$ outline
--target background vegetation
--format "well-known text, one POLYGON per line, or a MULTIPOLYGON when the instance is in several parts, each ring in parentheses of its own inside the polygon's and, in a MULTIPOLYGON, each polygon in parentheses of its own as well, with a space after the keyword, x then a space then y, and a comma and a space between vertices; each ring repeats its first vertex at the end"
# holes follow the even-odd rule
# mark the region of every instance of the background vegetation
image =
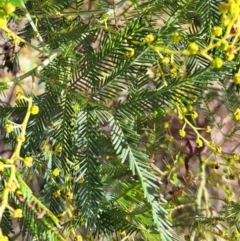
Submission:
POLYGON ((139 240, 160 241, 181 240, 239 240, 240 225, 239 186, 240 159, 239 136, 240 107, 239 96, 240 74, 239 64, 240 0, 193 0, 112 1, 54 0, 3 0, 0 4, 0 26, 2 30, 1 69, 0 91, 1 95, 0 108, 1 157, 0 162, 0 241, 15 240, 63 240, 139 240), (29 50, 38 54, 26 65, 21 56, 29 50))

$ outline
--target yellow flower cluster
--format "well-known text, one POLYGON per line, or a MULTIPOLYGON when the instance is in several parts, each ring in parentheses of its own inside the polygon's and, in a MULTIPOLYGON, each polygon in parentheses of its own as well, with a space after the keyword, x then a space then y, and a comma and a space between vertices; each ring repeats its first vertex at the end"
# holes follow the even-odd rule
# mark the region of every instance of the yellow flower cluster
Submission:
POLYGON ((164 57, 161 61, 162 64, 165 65, 169 64, 170 60, 170 58, 168 57, 164 57))
POLYGON ((205 133, 210 133, 211 131, 211 127, 209 126, 207 126, 205 130, 207 132, 205 133))
POLYGON ((223 60, 219 57, 216 57, 212 62, 212 63, 215 68, 221 68, 223 64, 223 60))
POLYGON ((185 130, 181 129, 180 128, 179 133, 180 137, 185 137, 186 135, 186 134, 185 130))
POLYGON ((240 85, 240 73, 235 73, 233 77, 233 80, 236 85, 240 85))
POLYGON ((17 187, 16 183, 12 181, 13 182, 9 182, 6 184, 6 188, 10 191, 8 192, 15 192, 17 188, 17 187))
POLYGON ((125 59, 128 59, 134 56, 135 50, 132 48, 126 48, 127 52, 126 50, 125 56, 124 54, 125 59))
POLYGON ((144 41, 145 39, 145 43, 149 44, 153 42, 154 40, 154 36, 151 34, 149 34, 145 37, 144 41))
POLYGON ((72 192, 68 192, 66 193, 66 197, 68 200, 72 200, 73 198, 73 193, 72 192))
POLYGON ((58 191, 53 192, 53 196, 55 197, 59 197, 61 195, 61 191, 60 190, 56 190, 58 191))
POLYGON ((164 122, 163 127, 164 125, 164 129, 168 129, 169 127, 169 123, 168 122, 164 122))
POLYGON ((0 17, 0 28, 2 27, 6 27, 7 23, 7 17, 13 13, 16 9, 16 8, 12 3, 8 2, 1 2, 0 5, 0 9, 2 10, 1 15, 3 17, 0 17))
POLYGON ((177 32, 173 33, 173 34, 171 38, 172 42, 179 42, 181 39, 182 38, 178 32, 177 32))
POLYGON ((0 236, 0 241, 9 241, 8 237, 6 236, 2 236, 1 238, 0 236))
POLYGON ((24 95, 22 91, 18 91, 15 96, 16 99, 22 99, 20 98, 24 97, 24 95))
POLYGON ((33 162, 33 158, 31 157, 25 157, 23 161, 24 165, 27 167, 31 167, 33 162))
POLYGON ((30 110, 30 112, 33 116, 34 115, 38 114, 39 110, 39 107, 37 105, 33 105, 30 110))
POLYGON ((7 133, 10 133, 14 131, 14 128, 12 124, 6 124, 4 128, 7 133))
POLYGON ((61 171, 57 168, 56 168, 52 171, 52 175, 56 177, 59 176, 60 172, 61 171))
POLYGON ((199 46, 195 43, 190 43, 188 47, 189 52, 192 54, 197 54, 198 50, 199 50, 199 46))
POLYGON ((1 4, 0 2, 0 6, 3 10, 5 15, 9 15, 13 13, 16 9, 16 8, 12 3, 8 2, 2 2, 1 4))
POLYGON ((198 117, 198 114, 195 110, 191 115, 192 118, 195 119, 198 117))
POLYGON ((203 147, 203 141, 199 138, 197 138, 196 141, 197 147, 199 148, 203 147))
POLYGON ((13 218, 22 218, 23 217, 23 213, 21 209, 16 209, 13 214, 12 213, 13 218))
POLYGON ((236 121, 240 121, 240 108, 237 108, 234 112, 233 114, 236 121))
POLYGON ((223 29, 221 27, 217 26, 216 25, 213 29, 213 34, 218 37, 222 35, 223 31, 223 29))

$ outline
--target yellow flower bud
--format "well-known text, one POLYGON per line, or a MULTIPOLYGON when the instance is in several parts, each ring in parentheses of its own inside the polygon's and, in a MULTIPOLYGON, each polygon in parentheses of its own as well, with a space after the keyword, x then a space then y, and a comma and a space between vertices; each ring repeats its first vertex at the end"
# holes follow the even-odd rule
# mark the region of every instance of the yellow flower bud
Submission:
POLYGON ((179 120, 183 120, 183 116, 182 113, 178 113, 178 118, 179 120))
POLYGON ((16 99, 21 99, 24 95, 22 91, 18 91, 15 96, 16 99))
POLYGON ((180 137, 185 137, 186 135, 186 134, 185 130, 181 129, 180 128, 179 133, 180 137))
POLYGON ((216 57, 212 62, 212 63, 215 68, 221 68, 223 64, 223 60, 219 57, 216 57))
POLYGON ((197 138, 196 141, 197 147, 199 148, 203 147, 203 141, 199 138, 197 138))
POLYGON ((7 133, 10 133, 14 131, 14 128, 12 124, 6 124, 4 128, 7 133))
POLYGON ((233 80, 236 85, 240 85, 240 73, 235 73, 233 77, 233 80))
POLYGON ((106 13, 105 13, 101 16, 101 20, 106 21, 109 19, 109 15, 106 13))
POLYGON ((124 56, 126 58, 124 59, 128 59, 132 57, 133 57, 135 52, 133 48, 127 48, 126 47, 127 51, 124 56))
POLYGON ((56 146, 54 150, 55 153, 61 153, 62 151, 62 144, 61 146, 60 144, 56 146))
POLYGON ((17 190, 16 193, 17 198, 18 197, 23 196, 23 194, 21 190, 17 190))
POLYGON ((233 50, 228 49, 228 52, 226 54, 226 60, 228 61, 232 61, 234 59, 235 55, 235 51, 233 50))
POLYGON ((199 48, 199 46, 195 43, 190 43, 188 47, 189 52, 192 54, 196 54, 198 52, 199 48))
POLYGON ((153 42, 154 40, 154 36, 151 34, 147 34, 149 35, 145 36, 145 40, 144 38, 145 43, 149 44, 153 42))
POLYGON ((5 14, 8 15, 12 14, 16 9, 16 7, 11 3, 6 3, 4 7, 5 14))
POLYGON ((213 29, 213 34, 218 37, 222 35, 223 31, 221 27, 217 26, 216 25, 213 29))
POLYGON ((38 114, 39 110, 39 107, 37 105, 33 105, 30 110, 30 112, 33 116, 34 115, 38 114))
POLYGON ((4 18, 0 18, 0 29, 2 27, 6 27, 7 24, 7 20, 4 18))
POLYGON ((220 45, 220 49, 222 49, 224 51, 228 50, 229 46, 229 44, 227 40, 222 40, 220 45))
POLYGON ((205 133, 210 133, 211 131, 211 127, 209 126, 207 126, 205 130, 207 132, 205 133))
POLYGON ((60 172, 61 171, 57 168, 55 168, 52 172, 53 176, 57 177, 58 175, 59 177, 60 172))
POLYGON ((182 107, 181 108, 182 113, 186 114, 188 111, 187 107, 184 106, 182 107))
POLYGON ((181 37, 178 32, 177 32, 173 33, 173 34, 171 38, 172 41, 175 42, 179 42, 181 39, 181 37))
POLYGON ((66 197, 68 200, 72 200, 73 198, 73 193, 72 192, 68 192, 66 195, 66 197))
POLYGON ((27 167, 31 167, 33 163, 31 162, 33 162, 33 158, 31 157, 25 157, 23 161, 24 165, 27 167))
POLYGON ((12 216, 14 217, 12 218, 22 218, 23 217, 23 213, 21 209, 16 209, 12 216))
POLYGON ((240 108, 237 108, 234 112, 233 114, 236 121, 240 121, 240 108))
POLYGON ((166 65, 170 62, 170 58, 168 57, 164 57, 161 61, 162 64, 166 65))
POLYGON ((59 197, 61 194, 60 190, 56 190, 58 191, 53 192, 53 196, 55 197, 59 197))
POLYGON ((230 17, 224 14, 225 15, 222 15, 220 22, 221 20, 221 22, 225 27, 228 26, 231 21, 230 17))
POLYGON ((169 123, 168 122, 164 122, 164 129, 168 129, 169 127, 169 123))
POLYGON ((44 144, 42 148, 42 150, 47 151, 51 151, 51 147, 52 148, 50 144, 44 144))
POLYGON ((17 187, 16 183, 12 181, 13 182, 9 182, 6 184, 6 188, 10 191, 8 192, 15 192, 17 188, 17 187))
POLYGON ((198 114, 195 110, 191 115, 192 118, 195 119, 198 117, 198 114))
POLYGON ((6 236, 2 236, 0 239, 0 241, 9 241, 8 237, 6 236))

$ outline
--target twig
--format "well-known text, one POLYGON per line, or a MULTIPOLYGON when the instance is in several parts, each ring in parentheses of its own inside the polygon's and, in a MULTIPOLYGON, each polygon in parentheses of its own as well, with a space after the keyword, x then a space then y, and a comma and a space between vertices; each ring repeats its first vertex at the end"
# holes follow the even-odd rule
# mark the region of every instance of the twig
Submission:
POLYGON ((31 17, 31 16, 28 11, 23 1, 21 0, 21 4, 24 9, 26 13, 25 15, 34 31, 34 32, 36 36, 39 40, 41 44, 44 44, 44 42, 38 30, 31 17))
POLYGON ((18 77, 17 77, 11 81, 8 82, 8 85, 11 86, 15 84, 17 84, 22 80, 32 75, 36 75, 39 76, 41 71, 57 57, 61 55, 61 50, 57 49, 55 50, 53 50, 48 58, 43 61, 43 62, 33 69, 22 75, 18 77))

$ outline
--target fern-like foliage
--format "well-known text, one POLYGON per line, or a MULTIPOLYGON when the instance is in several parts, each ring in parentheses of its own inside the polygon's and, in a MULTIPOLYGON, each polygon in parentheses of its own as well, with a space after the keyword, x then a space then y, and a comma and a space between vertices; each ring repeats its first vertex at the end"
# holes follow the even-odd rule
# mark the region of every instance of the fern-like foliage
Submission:
MULTIPOLYGON (((212 153, 227 162, 230 153, 221 153, 220 147, 212 139, 201 134, 205 129, 197 121, 197 108, 207 115, 207 120, 214 122, 215 114, 208 104, 214 100, 225 106, 232 118, 238 121, 237 111, 239 100, 239 83, 228 82, 238 70, 239 64, 236 60, 222 61, 230 56, 221 47, 220 36, 213 36, 214 27, 220 25, 219 0, 199 1, 186 0, 116 1, 46 0, 42 1, 32 0, 25 3, 20 0, 9 1, 17 8, 14 15, 2 17, 9 20, 9 29, 14 21, 20 22, 25 15, 28 21, 15 33, 9 30, 10 40, 16 45, 20 44, 20 54, 25 45, 38 51, 41 62, 37 67, 7 83, 0 82, 1 97, 13 85, 16 102, 8 104, 3 96, 0 105, 0 127, 1 141, 11 152, 10 156, 2 156, 0 162, 1 179, 0 190, 2 204, 0 208, 1 230, 0 234, 16 240, 20 235, 22 240, 114 240, 157 240, 166 241, 179 240, 184 224, 175 214, 175 210, 183 208, 183 216, 191 227, 191 241, 196 239, 198 225, 204 231, 204 224, 211 221, 222 222, 226 216, 232 225, 237 224, 239 230, 237 206, 226 206, 217 217, 210 218, 208 213, 214 211, 206 205, 206 218, 202 210, 202 192, 207 197, 206 177, 208 160, 212 153), (30 89, 23 85, 21 92, 15 91, 24 77, 30 77, 30 89), (190 163, 197 155, 199 170, 192 172, 190 163), (194 175, 199 176, 198 191, 194 189, 194 175), (202 162, 202 150, 208 146, 208 154, 202 162), (20 209, 22 213, 17 220, 15 211, 20 209), (34 90, 43 86, 43 91, 39 94, 34 90), (173 124, 177 115, 179 121, 176 128, 173 124), (183 199, 176 200, 181 192, 185 195, 183 199), (164 188, 171 184, 169 194, 164 188), (230 208, 234 209, 232 216, 228 213, 230 208), (35 36, 37 43, 30 43, 35 36), (18 232, 12 227, 17 224, 18 232)), ((238 37, 232 34, 226 41, 237 44, 230 51, 238 49, 238 37)), ((237 124, 228 137, 239 137, 237 124)), ((217 235, 216 230, 212 228, 211 235, 217 235)), ((231 170, 236 166, 230 162, 231 170)))

